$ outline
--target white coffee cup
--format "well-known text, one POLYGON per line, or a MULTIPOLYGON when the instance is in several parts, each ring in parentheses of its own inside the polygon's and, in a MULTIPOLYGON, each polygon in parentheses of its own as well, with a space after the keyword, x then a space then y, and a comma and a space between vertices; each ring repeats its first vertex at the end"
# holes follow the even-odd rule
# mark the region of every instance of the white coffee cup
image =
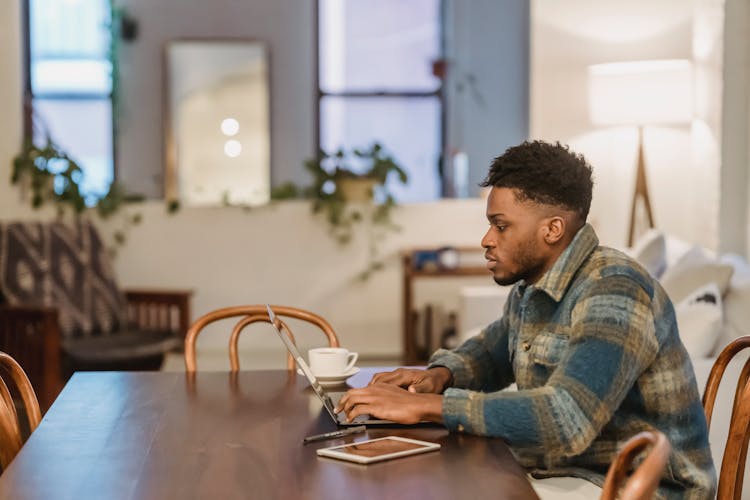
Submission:
POLYGON ((324 375, 333 376, 347 373, 353 368, 358 358, 358 353, 349 351, 345 348, 335 347, 321 347, 308 350, 308 357, 311 370, 315 375, 324 375))

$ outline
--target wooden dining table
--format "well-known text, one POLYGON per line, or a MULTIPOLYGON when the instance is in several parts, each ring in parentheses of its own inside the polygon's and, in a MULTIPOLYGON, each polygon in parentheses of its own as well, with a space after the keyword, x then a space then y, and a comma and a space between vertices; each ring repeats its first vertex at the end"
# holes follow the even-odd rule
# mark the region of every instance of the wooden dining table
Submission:
MULTIPOLYGON (((449 432, 443 426, 370 428, 363 434, 303 445, 303 437, 337 429, 304 378, 287 370, 264 371, 183 373, 155 372, 79 372, 74 375, 9 467, 0 476, 0 499, 232 499, 450 499, 465 498, 520 499, 537 498, 524 472, 502 440, 449 432), (316 456, 315 449, 393 434, 441 444, 441 450, 367 465, 316 456)), ((365 369, 347 381, 351 387, 365 386, 376 369, 365 369)))

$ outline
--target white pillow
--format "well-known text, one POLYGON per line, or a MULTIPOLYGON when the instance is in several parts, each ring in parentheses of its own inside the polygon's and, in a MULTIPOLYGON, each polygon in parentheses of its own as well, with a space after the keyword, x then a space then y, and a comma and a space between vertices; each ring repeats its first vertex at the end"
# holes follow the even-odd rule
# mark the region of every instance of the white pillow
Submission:
POLYGON ((694 246, 672 266, 668 268, 660 279, 661 284, 674 304, 679 303, 695 290, 708 284, 715 283, 718 287, 722 297, 727 289, 734 269, 731 264, 723 263, 719 261, 699 246, 694 246))
POLYGON ((632 247, 625 252, 646 268, 646 269, 653 277, 658 278, 663 274, 667 266, 666 251, 666 243, 664 234, 660 231, 654 229, 650 229, 640 237, 632 247))
POLYGON ((668 268, 672 266, 682 258, 694 245, 677 237, 670 235, 666 235, 665 240, 666 266, 668 268))
POLYGON ((680 337, 691 358, 695 359, 704 358, 711 356, 722 332, 723 319, 721 294, 717 284, 711 283, 696 290, 675 306, 675 311, 680 337))

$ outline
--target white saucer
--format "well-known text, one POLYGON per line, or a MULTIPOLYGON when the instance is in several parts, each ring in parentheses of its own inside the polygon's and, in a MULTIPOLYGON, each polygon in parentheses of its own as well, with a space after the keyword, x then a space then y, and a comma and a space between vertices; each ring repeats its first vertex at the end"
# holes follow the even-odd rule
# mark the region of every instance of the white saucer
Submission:
POLYGON ((319 383, 323 386, 330 386, 343 384, 348 378, 356 374, 361 370, 357 367, 353 367, 348 371, 344 373, 335 375, 315 375, 315 376, 319 383))

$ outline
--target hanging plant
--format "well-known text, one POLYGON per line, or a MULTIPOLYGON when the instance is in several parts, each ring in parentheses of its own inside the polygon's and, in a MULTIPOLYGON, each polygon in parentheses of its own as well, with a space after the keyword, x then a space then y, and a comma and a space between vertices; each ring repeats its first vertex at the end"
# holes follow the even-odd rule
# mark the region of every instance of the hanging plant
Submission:
MULTIPOLYGON (((21 152, 14 157, 12 165, 11 184, 17 185, 30 194, 30 203, 32 208, 37 209, 50 204, 54 206, 59 218, 69 214, 78 216, 91 206, 101 218, 108 218, 120 211, 123 205, 128 202, 142 200, 141 196, 128 195, 117 183, 112 183, 108 191, 103 197, 87 201, 81 192, 80 185, 83 178, 83 172, 80 165, 47 136, 44 146, 38 146, 29 140, 25 141, 21 152)), ((115 231, 113 236, 116 244, 120 245, 125 242, 127 229, 132 225, 140 223, 141 214, 126 215, 120 228, 115 231)), ((116 252, 112 247, 111 252, 116 252)))
POLYGON ((75 213, 81 213, 86 207, 85 200, 80 192, 79 183, 82 177, 83 173, 79 165, 48 138, 44 147, 38 147, 29 140, 25 141, 22 151, 14 158, 11 179, 12 184, 21 184, 29 189, 31 193, 31 205, 34 209, 38 209, 48 201, 52 201, 56 205, 58 214, 62 215, 68 207, 75 213))

